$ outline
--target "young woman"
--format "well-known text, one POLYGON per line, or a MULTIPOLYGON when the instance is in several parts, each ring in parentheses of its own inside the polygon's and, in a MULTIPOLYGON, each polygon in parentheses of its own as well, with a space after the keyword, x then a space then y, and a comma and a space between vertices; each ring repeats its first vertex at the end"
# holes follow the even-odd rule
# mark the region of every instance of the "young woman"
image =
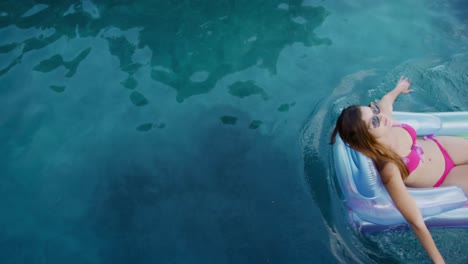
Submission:
POLYGON ((395 205, 411 226, 424 248, 435 263, 445 263, 414 201, 405 187, 435 187, 456 184, 468 191, 468 140, 455 137, 430 135, 423 138, 417 138, 414 128, 406 124, 400 123, 392 119, 393 104, 397 96, 402 93, 406 94, 410 92, 410 83, 408 78, 401 77, 395 88, 384 96, 378 103, 367 106, 351 106, 343 110, 338 119, 331 138, 332 145, 338 132, 342 139, 354 149, 362 153, 372 159, 380 173, 383 182, 395 205))

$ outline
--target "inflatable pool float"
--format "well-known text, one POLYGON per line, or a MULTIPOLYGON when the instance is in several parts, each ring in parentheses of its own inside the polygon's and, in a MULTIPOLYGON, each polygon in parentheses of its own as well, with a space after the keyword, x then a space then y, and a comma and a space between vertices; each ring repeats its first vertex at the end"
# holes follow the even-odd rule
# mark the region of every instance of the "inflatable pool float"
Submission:
MULTIPOLYGON (((337 135, 336 142, 333 146, 333 161, 337 179, 345 200, 345 204, 349 213, 349 221, 352 227, 360 231, 378 231, 392 228, 410 226, 394 205, 382 182, 379 174, 373 162, 367 157, 351 148, 337 135)), ((428 188, 408 188, 411 195, 415 200, 423 216, 428 227, 468 227, 468 200, 463 188, 456 186, 428 188)), ((399 122, 409 124, 414 127, 419 137, 429 134, 458 136, 468 138, 468 112, 423 113, 393 112, 393 118, 399 122)))

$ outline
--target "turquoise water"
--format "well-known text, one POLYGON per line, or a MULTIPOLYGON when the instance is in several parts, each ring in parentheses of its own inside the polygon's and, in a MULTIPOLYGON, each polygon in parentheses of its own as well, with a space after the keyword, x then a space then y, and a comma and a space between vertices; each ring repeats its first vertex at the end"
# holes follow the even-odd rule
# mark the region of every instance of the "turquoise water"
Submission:
MULTIPOLYGON (((366 103, 383 95, 402 74, 412 78, 414 92, 396 101, 395 109, 409 111, 468 111, 468 5, 460 0, 370 1, 262 1, 258 0, 176 1, 75 0, 71 1, 11 1, 0 2, 0 258, 3 263, 430 263, 412 232, 392 231, 371 235, 355 233, 345 223, 345 211, 330 162, 329 135, 340 109, 351 103, 366 103)), ((452 230, 433 230, 434 237, 448 263, 467 263, 468 231, 452 230)))

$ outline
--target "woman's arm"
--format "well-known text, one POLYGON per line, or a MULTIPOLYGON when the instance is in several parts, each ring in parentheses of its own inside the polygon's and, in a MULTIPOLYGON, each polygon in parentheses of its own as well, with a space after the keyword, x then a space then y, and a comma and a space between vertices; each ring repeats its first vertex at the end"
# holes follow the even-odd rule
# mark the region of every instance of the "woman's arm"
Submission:
POLYGON ((410 83, 408 78, 406 77, 401 77, 397 83, 394 89, 382 97, 382 98, 377 104, 381 112, 391 116, 391 115, 393 111, 393 104, 398 95, 402 93, 408 94, 411 90, 409 88, 411 84, 410 83))
POLYGON ((443 258, 438 249, 430 233, 414 200, 409 193, 400 175, 400 173, 396 165, 392 163, 387 163, 384 167, 381 172, 383 182, 396 207, 411 226, 417 237, 424 248, 435 264, 436 263, 445 263, 443 258))

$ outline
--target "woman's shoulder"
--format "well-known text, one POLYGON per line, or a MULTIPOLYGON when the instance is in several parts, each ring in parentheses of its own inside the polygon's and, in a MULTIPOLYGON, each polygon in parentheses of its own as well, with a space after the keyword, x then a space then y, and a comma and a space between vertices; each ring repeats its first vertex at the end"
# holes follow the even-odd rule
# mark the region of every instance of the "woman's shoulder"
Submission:
POLYGON ((382 181, 384 184, 390 181, 392 178, 397 177, 401 179, 400 171, 399 170, 397 165, 393 162, 382 162, 382 163, 378 165, 382 181))
POLYGON ((406 123, 394 122, 392 125, 392 127, 400 127, 407 131, 410 135, 413 140, 414 141, 415 141, 417 137, 417 133, 415 129, 410 125, 406 123))

